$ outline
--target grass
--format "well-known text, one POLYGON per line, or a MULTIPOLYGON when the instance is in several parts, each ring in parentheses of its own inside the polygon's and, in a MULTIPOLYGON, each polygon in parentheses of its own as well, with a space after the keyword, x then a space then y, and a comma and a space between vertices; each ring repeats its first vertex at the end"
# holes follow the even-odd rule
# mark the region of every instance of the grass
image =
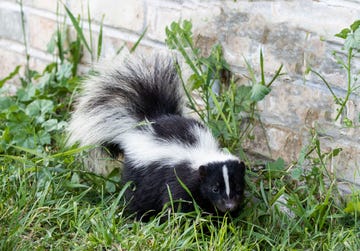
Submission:
POLYGON ((275 195, 276 188, 288 184, 277 180, 265 179, 252 185, 258 186, 259 192, 248 196, 248 204, 239 218, 231 219, 226 217, 218 219, 194 213, 182 214, 167 214, 167 212, 147 223, 138 222, 124 215, 121 198, 121 187, 111 194, 106 189, 106 180, 81 170, 79 162, 71 155, 64 154, 55 158, 41 158, 26 156, 3 156, 1 160, 0 225, 0 245, 3 250, 129 250, 300 250, 308 249, 315 250, 358 250, 360 246, 359 225, 352 214, 345 213, 331 197, 332 191, 328 190, 319 198, 315 197, 315 187, 304 185, 291 191, 287 187, 286 192, 292 213, 291 217, 280 207, 281 203, 271 202, 275 195), (272 184, 271 192, 268 188, 271 182, 281 184, 272 184), (165 222, 161 223, 161 216, 166 218, 165 222))
MULTIPOLYGON (((323 153, 317 134, 313 131, 313 139, 299 154, 299 158, 287 166, 282 159, 271 162, 262 163, 264 167, 257 171, 249 171, 247 175, 247 191, 245 205, 241 214, 237 218, 226 217, 220 218, 195 212, 185 214, 164 212, 148 222, 139 222, 124 214, 124 204, 122 197, 125 187, 119 186, 119 173, 116 171, 106 178, 86 171, 81 160, 86 156, 88 148, 64 147, 64 129, 70 113, 74 95, 77 91, 80 77, 76 73, 83 47, 94 55, 90 58, 97 59, 101 50, 102 37, 98 38, 97 51, 94 45, 84 46, 85 36, 81 35, 82 23, 71 14, 71 20, 78 34, 76 41, 68 41, 66 27, 61 23, 51 42, 53 51, 59 59, 49 64, 43 72, 35 72, 29 69, 16 94, 12 96, 6 94, 6 82, 19 74, 19 67, 0 83, 0 250, 300 250, 360 250, 360 225, 358 219, 360 208, 359 193, 355 191, 352 195, 345 197, 339 194, 334 177, 326 171, 326 164, 339 153, 339 149, 323 153)), ((244 66, 249 70, 250 86, 238 87, 232 77, 219 93, 212 90, 220 71, 229 69, 222 57, 220 48, 215 46, 212 54, 204 59, 193 45, 191 38, 191 23, 185 22, 184 26, 175 23, 167 30, 169 46, 173 47, 190 45, 193 51, 182 51, 194 70, 189 91, 196 90, 203 94, 201 98, 206 108, 201 110, 189 94, 190 105, 210 127, 223 145, 231 151, 244 155, 241 146, 242 140, 251 137, 251 128, 256 119, 256 102, 271 94, 270 86, 281 73, 281 67, 275 72, 274 77, 267 81, 262 69, 264 55, 260 54, 260 77, 256 77, 256 72, 247 61, 244 66), (171 43, 177 41, 184 41, 179 44, 171 43), (245 128, 245 134, 238 128, 245 128), (245 117, 237 115, 247 113, 245 117), (182 34, 182 40, 177 36, 182 34)))

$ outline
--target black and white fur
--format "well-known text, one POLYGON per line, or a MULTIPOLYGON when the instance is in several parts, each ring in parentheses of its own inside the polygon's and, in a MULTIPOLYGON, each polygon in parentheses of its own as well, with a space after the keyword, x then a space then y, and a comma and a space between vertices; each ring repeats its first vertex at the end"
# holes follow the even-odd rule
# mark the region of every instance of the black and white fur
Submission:
MULTIPOLYGON (((107 147, 113 157, 121 153, 124 157, 124 164, 122 178, 123 183, 132 181, 133 189, 128 189, 126 197, 129 201, 128 209, 139 217, 149 212, 158 213, 169 201, 169 191, 174 201, 182 200, 191 202, 192 198, 181 185, 179 179, 183 182, 190 191, 193 198, 202 209, 208 212, 225 212, 238 210, 243 198, 245 166, 238 158, 220 149, 217 142, 207 128, 195 119, 186 117, 184 113, 184 97, 178 75, 171 59, 161 56, 146 58, 127 58, 121 65, 102 71, 96 76, 91 77, 83 83, 83 95, 79 98, 69 125, 69 145, 78 142, 82 145, 98 145, 107 147)), ((93 165, 99 164, 96 159, 104 156, 103 150, 98 150, 93 155, 93 165)), ((181 204, 181 211, 188 211, 193 210, 193 204, 185 202, 181 204)))

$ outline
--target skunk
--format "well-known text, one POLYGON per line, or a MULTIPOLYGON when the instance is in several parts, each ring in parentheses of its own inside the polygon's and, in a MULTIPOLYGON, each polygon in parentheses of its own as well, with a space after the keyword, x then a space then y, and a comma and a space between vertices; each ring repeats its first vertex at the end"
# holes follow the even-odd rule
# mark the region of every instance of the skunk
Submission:
MULTIPOLYGON (((78 99, 69 124, 69 145, 78 142, 81 146, 90 145, 98 145, 107 148, 112 158, 122 154, 124 161, 122 173, 122 183, 132 182, 132 186, 125 192, 125 197, 128 202, 127 210, 139 217, 160 212, 172 200, 183 212, 194 211, 193 200, 205 211, 211 213, 218 213, 235 212, 239 209, 243 199, 245 166, 237 157, 221 150, 208 128, 195 119, 185 116, 185 103, 183 90, 173 60, 168 56, 157 55, 149 58, 139 57, 128 57, 118 66, 102 71, 83 82, 83 93, 78 99)), ((93 150, 98 152, 92 153, 93 169, 106 167, 93 167, 103 163, 96 159, 104 156, 105 152, 101 150, 93 150)))

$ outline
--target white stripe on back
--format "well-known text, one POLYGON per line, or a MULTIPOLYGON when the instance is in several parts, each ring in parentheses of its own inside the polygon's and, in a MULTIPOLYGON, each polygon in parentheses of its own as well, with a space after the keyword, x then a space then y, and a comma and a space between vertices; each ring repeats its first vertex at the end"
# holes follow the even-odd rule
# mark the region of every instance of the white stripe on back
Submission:
POLYGON ((228 160, 237 159, 235 156, 223 152, 218 148, 217 143, 210 133, 207 130, 195 128, 194 133, 199 141, 194 145, 187 145, 175 140, 160 140, 152 135, 151 131, 142 131, 134 130, 120 134, 119 136, 115 138, 115 142, 120 142, 128 159, 136 166, 146 166, 156 161, 160 161, 164 165, 172 165, 180 163, 182 161, 189 161, 192 168, 197 169, 201 166, 213 162, 220 162, 228 160))
POLYGON ((222 168, 222 171, 225 185, 226 193, 229 199, 230 192, 229 179, 228 173, 228 169, 226 165, 225 164, 222 168))

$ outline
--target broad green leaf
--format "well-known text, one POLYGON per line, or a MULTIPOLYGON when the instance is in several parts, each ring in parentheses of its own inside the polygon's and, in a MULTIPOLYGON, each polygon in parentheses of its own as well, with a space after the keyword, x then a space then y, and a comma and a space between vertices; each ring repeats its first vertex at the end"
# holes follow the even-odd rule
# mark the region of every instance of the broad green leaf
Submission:
POLYGON ((39 99, 40 100, 35 100, 28 105, 25 110, 26 114, 31 117, 34 116, 41 116, 46 113, 52 111, 54 107, 53 101, 49 100, 39 99))
POLYGON ((51 137, 49 133, 43 130, 40 130, 37 134, 39 142, 42 145, 46 145, 51 143, 51 137))
POLYGON ((183 23, 183 27, 185 31, 185 32, 190 33, 191 33, 192 27, 192 22, 188 20, 184 20, 183 23))
POLYGON ((32 100, 36 93, 36 89, 37 89, 35 85, 31 84, 30 83, 27 87, 19 89, 16 94, 20 102, 21 101, 28 101, 32 100))
POLYGON ((349 34, 346 39, 344 45, 345 50, 349 50, 351 47, 352 49, 355 43, 355 40, 353 34, 349 34))
POLYGON ((78 174, 77 173, 73 173, 72 177, 71 178, 71 183, 74 184, 80 184, 81 182, 80 183, 80 178, 78 174))
POLYGON ((353 24, 352 23, 350 27, 353 32, 357 30, 358 30, 358 29, 360 25, 360 20, 356 20, 353 24))
POLYGON ((277 160, 273 162, 269 162, 267 165, 268 169, 271 170, 279 171, 283 171, 285 167, 285 162, 282 158, 278 158, 277 160))
POLYGON ((266 169, 267 173, 265 175, 273 178, 280 177, 283 173, 285 166, 285 162, 282 158, 278 158, 276 161, 272 162, 268 162, 266 166, 267 167, 266 169))
POLYGON ((360 29, 357 29, 354 33, 354 38, 356 42, 359 42, 360 40, 360 29))
POLYGON ((6 110, 10 108, 12 105, 16 105, 14 101, 9 97, 4 96, 0 96, 0 113, 3 112, 7 112, 6 110))
POLYGON ((50 132, 53 131, 58 130, 58 120, 56 119, 51 119, 49 120, 48 120, 43 123, 42 122, 42 126, 46 132, 50 132))
POLYGON ((360 28, 353 33, 354 34, 349 34, 345 41, 344 46, 344 47, 346 50, 355 49, 359 50, 360 48, 360 28))
POLYGON ((349 28, 346 28, 342 30, 342 31, 335 35, 337 37, 344 39, 346 39, 348 35, 351 31, 349 28))
POLYGON ((250 100, 250 99, 252 88, 251 86, 240 85, 236 87, 235 104, 237 104, 235 111, 236 112, 238 113, 246 111, 244 112, 246 112, 250 111, 251 107, 252 100, 250 100))
POLYGON ((13 145, 31 149, 34 149, 35 147, 34 135, 30 135, 25 132, 27 131, 19 130, 21 131, 17 130, 15 133, 14 130, 10 130, 11 133, 13 133, 13 137, 11 143, 13 145))
POLYGON ((291 177, 295 180, 299 180, 303 173, 303 168, 299 166, 295 167, 291 172, 291 177))
POLYGON ((345 209, 344 208, 344 212, 349 213, 353 213, 358 212, 359 214, 360 210, 360 202, 358 201, 352 201, 348 202, 345 209))
POLYGON ((350 119, 346 117, 343 119, 343 123, 346 127, 350 128, 348 127, 353 127, 353 121, 350 119))
POLYGON ((71 63, 65 62, 62 64, 61 64, 60 68, 57 72, 56 75, 57 79, 61 81, 61 80, 65 80, 69 79, 72 75, 72 71, 73 65, 71 63))
POLYGON ((339 153, 342 152, 342 148, 336 148, 332 151, 331 155, 332 153, 332 157, 334 157, 338 156, 339 153))
POLYGON ((105 186, 106 191, 110 193, 114 193, 116 191, 116 187, 114 183, 110 181, 106 181, 105 186))
POLYGON ((32 126, 30 125, 32 119, 21 109, 18 109, 17 107, 7 115, 8 121, 7 120, 8 125, 12 128, 24 128, 24 125, 32 126))
POLYGON ((267 94, 269 94, 271 90, 271 88, 267 87, 266 86, 259 83, 253 85, 251 91, 251 97, 250 97, 252 101, 256 101, 257 102, 263 100, 267 94))

